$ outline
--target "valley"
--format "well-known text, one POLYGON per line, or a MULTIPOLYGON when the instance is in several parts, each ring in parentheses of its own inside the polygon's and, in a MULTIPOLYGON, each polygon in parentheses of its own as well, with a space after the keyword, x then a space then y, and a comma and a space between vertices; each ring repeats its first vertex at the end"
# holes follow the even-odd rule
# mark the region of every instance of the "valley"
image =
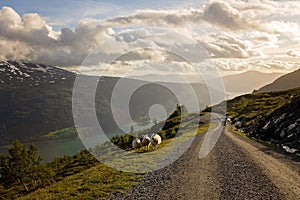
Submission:
MULTIPOLYGON (((72 111, 72 88, 77 75, 54 67, 23 62, 2 62, 0 93, 1 144, 0 153, 7 155, 11 140, 19 139, 27 145, 32 142, 39 148, 39 154, 44 158, 42 162, 45 166, 52 166, 58 159, 67 160, 55 177, 59 182, 47 183, 45 188, 36 189, 23 196, 21 187, 14 187, 9 191, 0 187, 0 193, 7 195, 18 196, 22 199, 43 199, 49 197, 53 199, 69 198, 76 199, 95 197, 107 199, 148 199, 149 195, 145 191, 153 190, 152 199, 203 199, 207 196, 217 199, 225 199, 237 197, 257 199, 271 197, 275 199, 294 199, 300 195, 299 158, 300 143, 299 126, 300 113, 298 107, 300 100, 300 88, 278 91, 264 92, 255 89, 251 94, 242 95, 209 107, 208 90, 201 84, 193 83, 193 89, 198 94, 203 112, 198 114, 190 112, 183 106, 177 105, 176 96, 155 84, 133 79, 123 79, 127 86, 143 83, 147 86, 134 94, 132 115, 137 123, 145 123, 148 119, 144 117, 147 110, 155 103, 161 103, 167 110, 167 119, 149 123, 147 129, 129 133, 129 124, 127 133, 119 130, 113 119, 110 102, 113 89, 120 77, 101 77, 83 76, 89 81, 98 80, 102 85, 96 90, 96 115, 104 127, 106 135, 112 143, 104 143, 89 150, 92 155, 80 157, 86 148, 82 143, 81 138, 74 126, 72 111), (154 133, 158 133, 164 140, 157 151, 143 152, 135 152, 131 147, 131 138, 154 133), (102 162, 127 171, 146 171, 154 169, 159 165, 163 168, 145 173, 123 173, 104 166, 102 162), (182 152, 178 146, 189 147, 178 159, 171 151, 182 152), (74 190, 74 186, 78 181, 84 186, 87 180, 89 188, 74 190), (108 182, 104 184, 95 180, 107 176, 106 172, 112 174, 108 182), (207 144, 213 145, 204 156, 199 156, 207 144), (111 184, 112 188, 97 190, 96 186, 103 187, 111 184), (84 177, 87 172, 95 175, 88 180, 84 177), (115 146, 125 150, 116 155, 115 146), (174 162, 166 166, 164 162, 174 158, 174 162), (140 165, 127 165, 128 159, 140 165), (101 161, 89 160, 95 157, 101 161), (222 125, 227 118, 227 126, 222 125), (190 130, 198 129, 196 134, 190 130), (221 135, 216 136, 219 130, 221 135), (196 120, 200 115, 200 121, 196 120)), ((187 86, 181 83, 170 82, 169 85, 185 92, 187 86)), ((94 144, 100 138, 95 134, 84 138, 94 144)), ((273 83, 283 79, 281 77, 273 83)))
POLYGON ((0 200, 253 200, 300 200, 300 0, 167 0, 157 1, 133 0, 129 1, 113 0, 65 0, 37 1, 0 0, 0 200))

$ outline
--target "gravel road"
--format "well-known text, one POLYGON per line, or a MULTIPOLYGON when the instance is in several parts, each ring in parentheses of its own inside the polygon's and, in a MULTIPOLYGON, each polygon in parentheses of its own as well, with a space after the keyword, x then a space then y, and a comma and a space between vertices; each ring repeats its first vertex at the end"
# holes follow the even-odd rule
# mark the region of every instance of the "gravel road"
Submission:
POLYGON ((300 199, 300 162, 299 158, 292 157, 281 154, 274 150, 240 136, 232 132, 229 124, 224 130, 214 149, 209 155, 202 159, 198 158, 199 151, 203 140, 203 134, 197 136, 188 151, 184 154, 174 163, 162 169, 144 175, 143 179, 140 183, 125 194, 115 193, 110 196, 110 199, 136 199, 140 200, 145 199, 220 199, 300 199))

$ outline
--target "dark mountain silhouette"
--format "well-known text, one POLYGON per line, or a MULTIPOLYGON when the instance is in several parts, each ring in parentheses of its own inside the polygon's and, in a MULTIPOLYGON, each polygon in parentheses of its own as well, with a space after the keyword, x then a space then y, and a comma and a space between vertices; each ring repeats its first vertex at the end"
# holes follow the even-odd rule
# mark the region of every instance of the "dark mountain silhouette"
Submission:
POLYGON ((258 92, 268 92, 275 91, 286 90, 294 88, 300 87, 300 69, 297 70, 291 73, 289 73, 280 77, 273 82, 259 89, 258 92))
MULTIPOLYGON (((12 140, 19 139, 25 142, 39 140, 44 135, 50 132, 66 128, 74 127, 72 108, 72 93, 76 74, 62 69, 46 65, 36 64, 24 61, 20 62, 10 61, 0 62, 0 144, 6 144, 11 142, 12 140)), ((185 102, 190 100, 194 92, 198 99, 197 103, 202 108, 207 105, 210 105, 210 96, 207 87, 202 84, 194 84, 190 85, 179 83, 165 83, 165 86, 154 83, 144 81, 122 78, 122 83, 123 87, 131 87, 135 85, 143 84, 143 87, 137 89, 131 97, 128 107, 132 118, 138 123, 148 123, 150 120, 148 111, 153 104, 160 104, 165 108, 167 116, 175 110, 178 103, 178 96, 184 96, 185 102), (170 91, 171 87, 175 91, 170 91)), ((98 83, 95 100, 96 112, 98 120, 105 132, 116 132, 121 133, 113 118, 111 106, 111 97, 115 86, 120 81, 120 77, 101 77, 98 83)), ((96 81, 99 77, 86 76, 80 75, 89 81, 96 81)), ((89 95, 89 88, 85 88, 81 97, 83 100, 83 107, 85 95, 89 95)), ((118 108, 119 116, 125 111, 121 108, 118 108)), ((130 123, 127 127, 130 128, 130 123)))

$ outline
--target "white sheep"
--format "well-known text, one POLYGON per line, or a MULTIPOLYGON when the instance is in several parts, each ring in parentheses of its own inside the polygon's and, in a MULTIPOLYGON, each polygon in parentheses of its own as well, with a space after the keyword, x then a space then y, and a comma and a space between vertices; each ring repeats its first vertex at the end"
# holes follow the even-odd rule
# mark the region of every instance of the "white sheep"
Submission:
POLYGON ((144 135, 142 141, 142 146, 146 149, 144 150, 148 151, 151 143, 150 142, 151 139, 150 138, 148 135, 144 135))
POLYGON ((157 149, 158 149, 158 145, 162 143, 161 142, 162 140, 160 135, 156 134, 152 134, 150 141, 152 146, 153 146, 154 150, 157 149))
POLYGON ((140 151, 141 145, 142 147, 141 140, 139 138, 135 138, 132 142, 132 148, 138 151, 139 149, 140 151))

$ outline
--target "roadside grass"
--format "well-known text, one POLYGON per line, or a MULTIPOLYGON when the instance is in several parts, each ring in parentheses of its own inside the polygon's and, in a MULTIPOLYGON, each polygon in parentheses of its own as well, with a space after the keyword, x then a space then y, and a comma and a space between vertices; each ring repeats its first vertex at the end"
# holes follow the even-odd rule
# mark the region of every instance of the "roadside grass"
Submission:
POLYGON ((95 166, 82 172, 68 177, 60 181, 45 188, 40 189, 27 195, 18 199, 23 200, 51 200, 72 199, 76 200, 89 199, 107 199, 109 194, 113 192, 118 192, 123 193, 131 188, 129 187, 136 185, 141 178, 141 176, 137 174, 117 171, 100 163, 95 166))
POLYGON ((161 165, 159 164, 165 162, 164 158, 168 158, 169 153, 180 153, 176 147, 192 142, 194 137, 199 134, 201 134, 215 127, 217 124, 211 124, 207 121, 199 124, 196 115, 187 117, 188 120, 183 120, 182 127, 175 138, 163 140, 159 146, 158 150, 143 151, 137 152, 134 150, 129 150, 115 151, 115 149, 107 144, 102 146, 99 153, 101 156, 100 162, 84 171, 80 170, 76 173, 77 167, 70 163, 64 172, 68 174, 63 174, 64 178, 58 180, 54 183, 44 188, 39 189, 24 196, 20 195, 17 199, 24 200, 41 199, 45 200, 68 199, 107 199, 110 193, 115 192, 124 193, 139 182, 145 172, 135 171, 137 170, 133 164, 137 164, 138 167, 146 170, 153 169, 161 165), (68 168, 72 169, 74 173, 69 174, 68 168), (115 164, 119 168, 114 168, 115 164))
MULTIPOLYGON (((3 200, 10 199, 14 199, 16 198, 18 193, 23 190, 23 187, 19 185, 17 185, 13 187, 9 188, 4 188, 1 184, 0 187, 0 199, 3 200)), ((20 197, 23 194, 19 194, 20 197)))
POLYGON ((282 148, 279 147, 275 145, 261 140, 251 137, 250 138, 247 134, 240 131, 235 127, 232 125, 231 124, 232 131, 237 134, 243 137, 259 143, 265 146, 273 149, 282 151, 282 148))
POLYGON ((162 143, 158 146, 158 150, 154 150, 146 151, 143 149, 138 151, 136 150, 123 150, 111 144, 104 144, 96 146, 92 151, 96 158, 102 162, 121 170, 128 171, 137 171, 142 173, 156 169, 156 168, 164 165, 177 156, 182 154, 189 146, 192 142, 195 136, 216 127, 216 124, 212 124, 206 123, 199 125, 199 122, 195 123, 191 120, 192 121, 185 121, 182 125, 182 129, 178 132, 174 138, 162 140, 162 143))
POLYGON ((279 152, 283 154, 288 155, 292 157, 299 158, 300 156, 298 153, 294 153, 288 152, 282 148, 275 145, 271 143, 261 140, 257 139, 253 137, 249 137, 247 134, 240 131, 235 127, 231 125, 231 127, 234 133, 235 133, 243 137, 251 140, 255 142, 259 143, 263 145, 279 152))

